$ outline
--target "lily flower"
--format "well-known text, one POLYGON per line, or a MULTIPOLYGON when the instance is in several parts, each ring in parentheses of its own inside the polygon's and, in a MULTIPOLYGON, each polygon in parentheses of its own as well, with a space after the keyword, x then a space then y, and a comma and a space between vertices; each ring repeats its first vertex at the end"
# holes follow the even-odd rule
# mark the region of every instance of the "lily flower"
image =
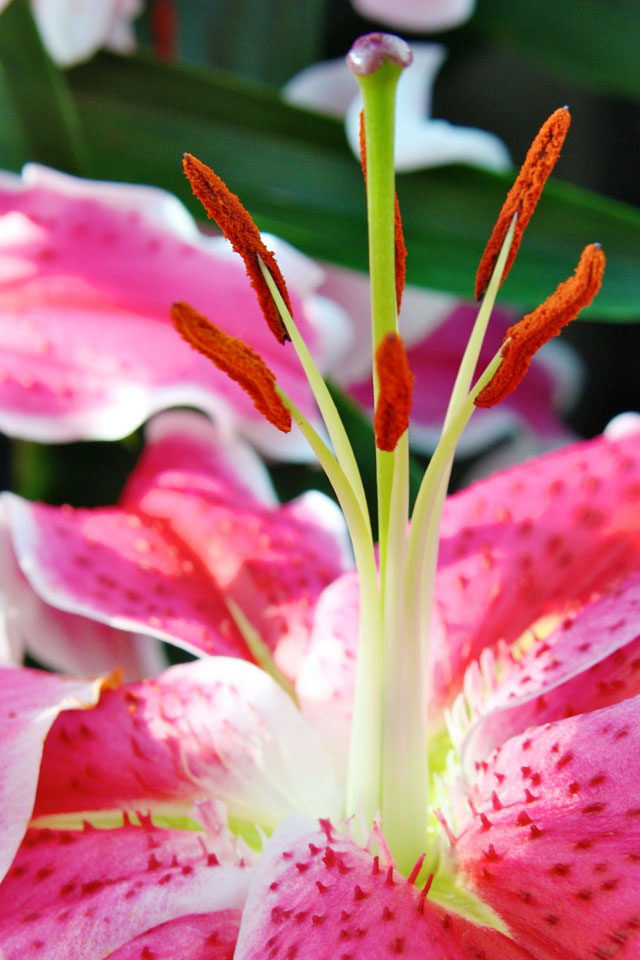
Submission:
MULTIPOLYGON (((476 403, 496 403, 523 378, 532 352, 597 293, 605 257, 595 244, 584 250, 575 274, 511 330, 498 354, 471 386, 481 329, 569 125, 567 111, 557 111, 544 125, 504 206, 478 272, 477 285, 482 304, 436 450, 407 528, 407 436, 412 378, 395 324, 402 268, 393 184, 390 94, 411 52, 399 39, 376 35, 359 41, 349 57, 365 91, 364 153, 371 235, 380 544, 376 555, 350 446, 286 305, 287 293, 278 270, 261 266, 260 239, 238 202, 204 163, 185 159, 194 188, 253 265, 259 296, 270 290, 280 318, 268 317, 277 340, 290 338, 311 378, 334 447, 330 451, 256 354, 223 333, 184 301, 174 306, 173 319, 181 334, 239 381, 274 424, 286 431, 289 417, 299 423, 334 482, 351 535, 358 575, 332 582, 315 609, 314 637, 296 684, 297 705, 281 678, 239 658, 215 657, 171 669, 153 680, 104 691, 98 706, 72 710, 48 687, 39 737, 51 723, 40 765, 14 745, 32 741, 30 710, 42 677, 34 671, 1 671, 7 781, 24 785, 12 809, 14 829, 5 842, 5 861, 13 860, 0 889, 0 930, 5 959, 185 958, 382 960, 396 953, 421 960, 539 960, 634 955, 640 942, 637 784, 640 731, 638 607, 640 600, 640 463, 637 420, 615 427, 613 433, 486 480, 451 499, 443 515, 439 557, 438 530, 453 448, 476 403), (314 683, 324 716, 334 711, 350 741, 346 772, 328 747, 327 729, 306 711, 314 683), (441 800, 437 820, 428 811, 436 790, 441 800), (444 703, 449 705, 447 728, 437 717, 444 703)), ((247 637, 253 632, 242 601, 232 608, 247 637)))
MULTIPOLYGON (((129 434, 157 410, 184 404, 204 410, 231 433, 237 430, 250 438, 267 455, 288 459, 309 456, 303 439, 283 444, 265 424, 239 387, 174 337, 165 306, 184 294, 201 303, 222 328, 232 329, 266 357, 308 414, 314 417, 312 395, 293 358, 278 350, 266 329, 242 268, 221 237, 203 236, 182 204, 173 196, 155 188, 83 180, 30 164, 21 177, 3 173, 0 178, 0 340, 3 358, 0 392, 0 429, 9 434, 42 442, 119 438, 129 434)), ((347 336, 347 320, 339 308, 314 293, 324 278, 320 268, 292 248, 272 238, 268 239, 292 273, 292 306, 324 369, 333 362, 347 336)))
MULTIPOLYGON (((43 43, 49 54, 60 66, 67 67, 88 59, 102 47, 127 54, 136 48, 136 40, 132 22, 142 11, 142 0, 51 0, 32 0, 32 11, 43 43)), ((7 4, 10 0, 0 0, 0 12, 7 4)))

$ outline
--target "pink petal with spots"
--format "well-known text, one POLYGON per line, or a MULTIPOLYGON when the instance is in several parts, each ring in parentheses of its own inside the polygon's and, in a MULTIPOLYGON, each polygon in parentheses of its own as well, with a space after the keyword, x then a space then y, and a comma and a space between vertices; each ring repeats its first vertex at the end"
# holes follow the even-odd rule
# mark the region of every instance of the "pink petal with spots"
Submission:
POLYGON ((636 574, 579 611, 574 617, 569 617, 545 639, 537 642, 519 659, 503 664, 494 690, 483 696, 479 688, 482 681, 479 673, 465 678, 465 689, 470 707, 479 717, 464 741, 462 751, 463 767, 470 773, 475 761, 486 758, 494 748, 510 737, 529 728, 588 711, 599 709, 640 694, 640 574, 636 574), (474 686, 479 692, 474 698, 474 686))
MULTIPOLYGON (((241 263, 220 246, 220 240, 200 234, 185 209, 162 191, 152 191, 163 216, 148 217, 149 189, 79 181, 40 167, 28 167, 18 189, 0 188, 0 321, 3 364, 0 373, 0 427, 10 434, 46 442, 86 438, 113 439, 128 434, 155 411, 169 406, 186 405, 199 407, 232 430, 238 428, 270 454, 292 459, 309 457, 306 445, 299 434, 285 438, 258 414, 247 394, 179 338, 169 319, 170 305, 184 299, 222 328, 252 345, 276 373, 279 384, 315 419, 310 391, 293 350, 279 346, 265 324, 241 263)), ((289 256, 294 271, 288 276, 296 318, 322 365, 331 339, 318 331, 325 318, 323 302, 314 298, 313 290, 321 281, 321 274, 298 255, 289 256)), ((345 320, 333 307, 329 311, 334 343, 341 338, 334 328, 345 320)))
POLYGON ((296 691, 303 714, 320 734, 327 745, 337 769, 342 775, 346 774, 349 745, 349 736, 355 680, 355 667, 358 641, 359 589, 357 573, 351 572, 340 577, 323 592, 317 604, 309 649, 296 683, 296 691))
POLYGON ((452 849, 459 867, 466 872, 478 895, 497 910, 520 942, 537 956, 555 960, 636 956, 640 947, 640 808, 636 789, 640 775, 640 698, 636 697, 603 709, 551 723, 506 741, 482 767, 471 795, 476 815, 458 837, 452 849))
POLYGON ((346 550, 343 522, 333 502, 317 493, 278 508, 263 465, 242 441, 226 441, 211 423, 193 413, 161 417, 152 430, 152 440, 130 481, 121 507, 90 509, 55 508, 6 496, 13 546, 22 571, 39 599, 59 610, 135 634, 140 633, 176 643, 192 651, 252 658, 226 607, 227 596, 242 608, 287 675, 294 676, 308 641, 313 607, 321 591, 343 568, 346 550))
POLYGON ((11 541, 4 510, 0 504, 0 577, 4 599, 4 628, 5 638, 12 655, 10 662, 19 664, 26 652, 46 667, 72 673, 89 675, 108 672, 117 666, 122 672, 124 679, 136 679, 159 672, 168 665, 160 644, 153 638, 141 635, 133 636, 106 624, 69 614, 46 603, 33 589, 18 565, 11 541))
MULTIPOLYGON (((577 363, 564 344, 549 344, 536 358, 524 381, 504 402, 493 408, 476 410, 460 441, 457 451, 459 455, 472 455, 490 444, 524 429, 539 438, 540 443, 559 445, 571 436, 556 414, 556 410, 567 402, 579 378, 577 363)), ((477 314, 477 305, 459 304, 437 328, 408 348, 409 363, 416 378, 411 415, 412 419, 410 431, 414 444, 420 449, 433 450, 438 441, 447 406, 463 352, 477 314)), ((515 319, 513 314, 503 310, 495 310, 482 348, 478 369, 482 371, 499 349, 507 328, 515 319)), ((371 380, 366 377, 349 386, 350 393, 368 408, 372 409, 371 380)))
POLYGON ((228 910, 210 914, 202 914, 187 916, 163 924, 141 935, 109 955, 108 960, 178 960, 232 960, 240 921, 240 912, 228 910))
POLYGON ((249 872, 238 858, 221 858, 215 837, 200 831, 161 830, 146 823, 142 826, 126 825, 120 829, 72 831, 30 830, 1 889, 0 912, 0 939, 5 960, 101 960, 157 925, 195 914, 210 914, 213 926, 219 910, 226 919, 230 910, 237 912, 244 902, 249 872))
POLYGON ((571 447, 496 475, 449 498, 444 508, 436 590, 437 603, 442 629, 434 635, 435 693, 440 702, 461 687, 464 669, 487 647, 494 647, 501 640, 511 643, 545 614, 563 614, 584 604, 589 598, 637 569, 640 563, 640 463, 639 445, 640 427, 636 427, 618 440, 603 437, 571 447))
POLYGON ((102 681, 67 678, 32 670, 1 667, 0 672, 0 741, 4 747, 0 772, 0 834, 2 838, 0 849, 0 877, 4 876, 21 842, 32 812, 38 779, 44 740, 61 711, 76 710, 80 712, 97 702, 102 681))
POLYGON ((531 960, 531 955, 503 935, 475 925, 425 898, 423 893, 390 866, 382 866, 371 854, 332 828, 326 820, 319 825, 295 816, 278 828, 267 845, 254 872, 243 913, 235 960, 265 960, 269 957, 303 957, 307 960, 346 957, 355 960, 382 960, 399 953, 417 960, 472 960, 485 955, 496 960, 531 960))
POLYGON ((299 713, 289 696, 263 671, 244 661, 215 657, 172 668, 153 680, 106 693, 93 712, 69 714, 67 722, 57 722, 47 740, 34 815, 120 808, 131 810, 189 809, 194 801, 212 797, 225 803, 231 816, 257 823, 268 829, 297 809, 313 816, 321 812, 340 812, 341 799, 329 757, 312 728, 299 713))

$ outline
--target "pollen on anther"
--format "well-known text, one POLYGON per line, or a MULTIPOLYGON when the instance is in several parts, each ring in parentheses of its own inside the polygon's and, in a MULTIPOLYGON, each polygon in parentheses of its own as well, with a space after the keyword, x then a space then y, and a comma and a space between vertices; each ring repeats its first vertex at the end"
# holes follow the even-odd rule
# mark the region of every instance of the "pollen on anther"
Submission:
POLYGON ((558 158, 570 124, 570 115, 567 107, 555 111, 542 126, 531 146, 516 180, 508 194, 479 264, 476 277, 476 298, 480 299, 485 293, 497 259, 513 218, 517 214, 513 238, 502 277, 504 281, 514 260, 525 229, 537 204, 545 184, 558 158))
POLYGON ((518 386, 528 369, 531 359, 540 347, 553 337, 558 335, 563 327, 577 316, 580 310, 591 303, 601 286, 605 263, 605 256, 599 244, 590 244, 584 249, 574 274, 559 285, 552 295, 537 308, 507 330, 501 352, 502 362, 493 377, 476 398, 475 405, 481 407, 490 407, 501 401, 518 386))
POLYGON ((379 388, 374 417, 374 428, 377 448, 384 451, 393 451, 402 435, 408 429, 414 378, 409 366, 402 339, 395 332, 389 332, 382 339, 376 351, 375 359, 379 388))
POLYGON ((192 347, 200 352, 237 383, 250 395, 256 408, 266 419, 283 432, 289 432, 291 428, 291 417, 275 388, 275 376, 258 354, 240 340, 224 333, 187 303, 174 303, 171 310, 171 318, 178 332, 192 347))
POLYGON ((261 272, 258 258, 261 258, 271 275, 289 312, 293 312, 285 281, 273 254, 265 245, 256 224, 237 196, 231 192, 222 179, 209 167, 193 155, 186 153, 183 158, 183 167, 194 194, 201 202, 209 217, 217 223, 224 235, 243 259, 251 284, 255 291, 266 322, 280 344, 290 339, 268 286, 261 272))

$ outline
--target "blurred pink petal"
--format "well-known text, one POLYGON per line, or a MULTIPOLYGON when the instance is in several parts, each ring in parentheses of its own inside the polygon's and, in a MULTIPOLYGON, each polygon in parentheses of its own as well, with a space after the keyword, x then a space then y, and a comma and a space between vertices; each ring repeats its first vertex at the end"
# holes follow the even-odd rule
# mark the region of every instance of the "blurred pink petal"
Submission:
MULTIPOLYGON (((172 196, 154 188, 83 181, 40 167, 26 167, 22 179, 5 177, 0 182, 0 343, 4 357, 0 380, 0 427, 9 434, 46 442, 85 439, 113 439, 126 435, 157 410, 178 404, 199 407, 217 420, 229 434, 238 428, 269 455, 308 459, 308 449, 299 434, 285 438, 260 416, 245 392, 179 338, 168 317, 174 300, 187 300, 219 326, 250 344, 273 369, 280 384, 313 419, 317 419, 310 391, 291 346, 280 346, 268 330, 240 263, 222 239, 201 235, 184 207, 172 196)), ((278 254, 289 280, 297 320, 322 368, 340 347, 344 319, 336 307, 313 295, 322 280, 322 270, 288 246, 276 242, 278 254)))
MULTIPOLYGON (((522 433, 535 439, 538 449, 533 445, 529 455, 558 446, 569 439, 571 435, 555 412, 568 404, 580 378, 578 364, 565 344, 554 342, 545 346, 535 358, 525 380, 502 404, 490 409, 476 409, 456 451, 462 456, 475 454, 487 446, 511 435, 522 433)), ((434 449, 438 441, 448 402, 458 369, 460 354, 469 337, 478 309, 477 305, 460 303, 451 310, 445 321, 419 340, 410 334, 409 361, 416 378, 412 410, 411 437, 416 449, 429 451, 434 449)), ((514 320, 513 314, 503 309, 494 309, 481 353, 478 370, 482 370, 500 348, 506 329, 514 320)), ((370 378, 364 376, 358 381, 349 381, 349 392, 368 409, 372 409, 370 378)), ((423 323, 428 315, 428 306, 426 302, 423 323)))

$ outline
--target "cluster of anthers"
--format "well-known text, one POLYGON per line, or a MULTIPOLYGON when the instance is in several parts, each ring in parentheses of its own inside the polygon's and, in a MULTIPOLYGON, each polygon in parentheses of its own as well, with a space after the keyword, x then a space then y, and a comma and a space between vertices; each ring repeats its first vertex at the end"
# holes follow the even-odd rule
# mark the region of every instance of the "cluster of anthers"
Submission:
POLYGON ((410 47, 398 38, 375 33, 358 41, 347 58, 363 93, 362 162, 367 191, 370 250, 379 548, 376 554, 363 487, 350 444, 331 397, 293 321, 285 281, 245 207, 208 166, 187 153, 183 167, 197 198, 243 259, 270 329, 285 349, 291 340, 314 392, 331 443, 327 444, 279 387, 271 370, 251 348, 217 328, 186 302, 173 305, 172 319, 180 335, 250 393, 258 410, 278 429, 289 432, 293 419, 304 433, 333 484, 351 535, 360 584, 360 624, 357 672, 345 814, 363 824, 363 835, 381 813, 385 837, 400 869, 409 874, 418 854, 428 848, 428 773, 425 760, 430 618, 441 512, 455 446, 475 406, 493 406, 517 387, 535 352, 592 301, 600 286, 606 258, 598 243, 585 247, 573 275, 558 286, 548 299, 507 331, 501 350, 472 384, 481 344, 495 297, 514 260, 525 229, 560 152, 571 119, 567 108, 557 109, 542 126, 507 197, 477 270, 476 293, 482 304, 454 386, 439 445, 424 476, 414 509, 408 538, 408 429, 413 379, 398 328, 398 312, 404 284, 405 249, 393 173, 393 106, 398 76, 411 59, 410 47))

